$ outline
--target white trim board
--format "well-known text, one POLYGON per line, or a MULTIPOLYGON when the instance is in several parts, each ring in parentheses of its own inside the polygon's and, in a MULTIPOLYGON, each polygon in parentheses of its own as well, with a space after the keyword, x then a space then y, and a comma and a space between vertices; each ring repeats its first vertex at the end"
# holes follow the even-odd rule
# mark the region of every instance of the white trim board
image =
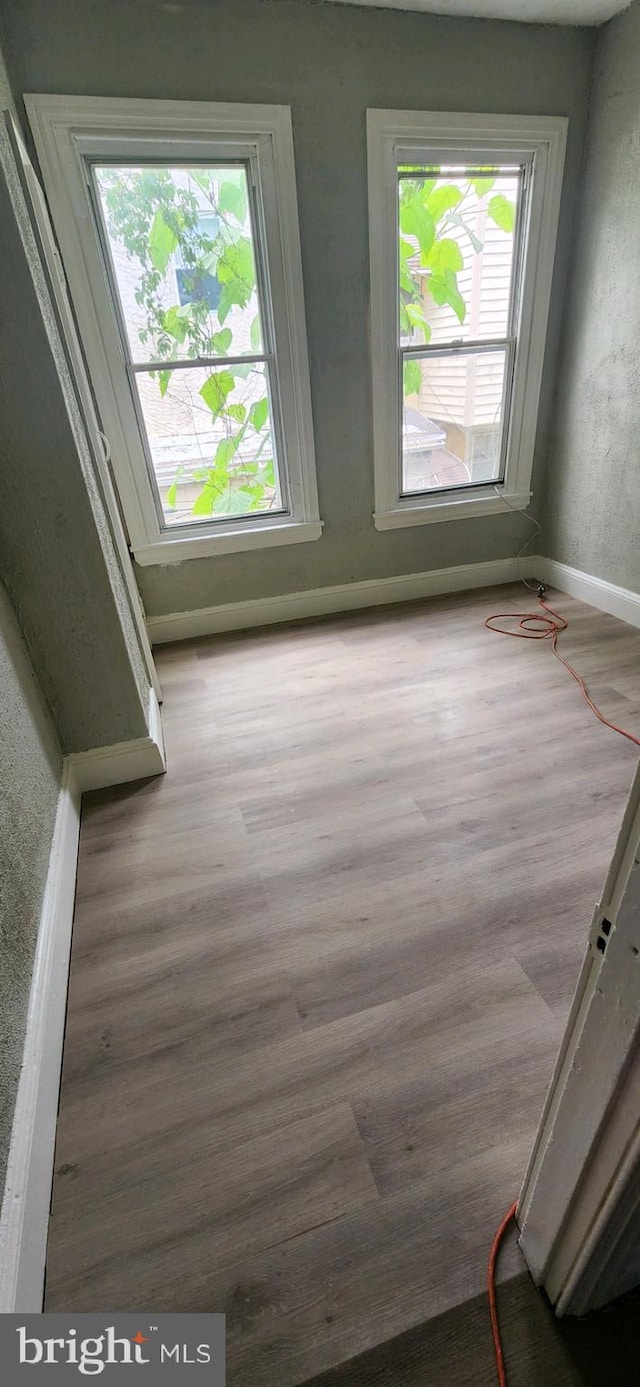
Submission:
POLYGON ((536 576, 564 592, 614 616, 636 627, 640 627, 640 594, 616 585, 555 560, 540 556, 535 559, 536 576))
POLYGON ((63 1045, 80 826, 81 793, 163 773, 166 767, 160 710, 154 691, 150 689, 149 736, 65 757, 35 952, 23 1058, 13 1122, 4 1196, 0 1216, 0 1312, 41 1312, 42 1304, 63 1045))
POLYGON ((148 632, 153 645, 223 632, 420 599, 438 595, 513 582, 537 572, 538 558, 526 556, 520 563, 516 557, 320 588, 148 618, 148 632))
POLYGON ((166 760, 160 710, 155 691, 150 689, 148 722, 149 732, 148 736, 69 755, 67 759, 77 789, 82 792, 108 787, 162 774, 166 769, 166 760))
POLYGON ((23 1059, 12 1130, 4 1198, 0 1218, 0 1312, 40 1312, 42 1307, 48 1222, 51 1191, 75 889, 80 820, 80 795, 68 759, 64 764, 34 962, 23 1059))

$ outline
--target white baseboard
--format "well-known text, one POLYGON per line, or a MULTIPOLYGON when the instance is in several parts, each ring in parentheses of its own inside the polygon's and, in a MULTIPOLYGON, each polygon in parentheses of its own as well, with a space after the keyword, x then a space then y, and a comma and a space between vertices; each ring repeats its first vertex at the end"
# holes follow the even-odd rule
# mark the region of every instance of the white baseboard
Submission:
POLYGON ((535 572, 538 577, 561 590, 636 627, 640 627, 640 594, 613 584, 558 561, 541 556, 535 559, 535 572))
POLYGON ((161 774, 166 770, 166 760, 159 704, 154 690, 150 688, 149 713, 149 734, 145 737, 71 754, 67 759, 76 787, 82 792, 113 786, 161 774))
POLYGON ((543 556, 531 555, 521 559, 511 558, 315 589, 152 617, 147 622, 151 643, 155 645, 219 633, 389 604, 513 582, 523 577, 535 576, 571 595, 640 628, 640 595, 543 556))
POLYGON ((67 756, 64 763, 34 960, 23 1059, 14 1115, 4 1196, 0 1216, 0 1312, 41 1312, 43 1293, 66 1006, 79 839, 81 792, 163 773, 166 767, 160 710, 154 690, 150 690, 149 736, 125 743, 67 756))
POLYGON ((40 1312, 42 1308, 47 1235, 66 1004, 80 821, 80 795, 67 761, 63 770, 33 969, 23 1062, 16 1101, 3 1203, 0 1218, 0 1312, 40 1312))
POLYGON ((519 567, 516 558, 511 558, 316 589, 148 618, 148 632, 153 645, 228 631, 407 601, 515 581, 536 571, 537 558, 526 556, 519 567))

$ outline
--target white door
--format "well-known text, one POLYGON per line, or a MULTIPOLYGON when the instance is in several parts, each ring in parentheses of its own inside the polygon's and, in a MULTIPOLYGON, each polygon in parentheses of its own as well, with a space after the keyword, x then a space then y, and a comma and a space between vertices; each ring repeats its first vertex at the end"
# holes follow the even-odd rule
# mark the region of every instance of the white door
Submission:
POLYGON ((640 770, 638 766, 602 897, 595 914, 573 1004, 519 1203, 520 1246, 536 1283, 543 1285, 558 1314, 584 1315, 640 1282, 640 770))

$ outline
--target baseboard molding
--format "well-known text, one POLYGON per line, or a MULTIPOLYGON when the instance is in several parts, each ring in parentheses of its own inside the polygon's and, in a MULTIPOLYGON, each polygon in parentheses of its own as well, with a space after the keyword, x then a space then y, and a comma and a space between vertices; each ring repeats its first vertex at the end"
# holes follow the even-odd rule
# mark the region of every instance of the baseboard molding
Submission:
POLYGON ((640 627, 640 594, 613 584, 558 561, 541 556, 534 560, 535 575, 560 590, 616 617, 636 627, 640 627))
POLYGON ((63 762, 61 783, 34 960, 22 1068, 18 1087, 0 1222, 0 1313, 42 1311, 46 1250, 52 1182, 79 840, 81 792, 160 774, 166 767, 160 709, 154 691, 150 690, 148 736, 129 742, 70 755, 63 762))
POLYGON ((155 691, 150 689, 148 722, 149 732, 147 736, 70 755, 67 760, 75 787, 82 792, 104 788, 162 774, 166 769, 166 760, 160 710, 155 691))
POLYGON ((152 645, 342 612, 416 600, 433 596, 514 582, 521 578, 535 576, 565 592, 640 628, 640 595, 544 556, 532 555, 521 559, 511 558, 315 589, 152 617, 148 618, 147 626, 152 645))
POLYGON ((80 823, 80 794, 68 763, 64 763, 34 962, 23 1061, 16 1102, 3 1203, 0 1218, 0 1312, 41 1312, 65 1016, 80 823))
POLYGON ((519 576, 528 576, 536 570, 537 558, 526 556, 519 567, 517 559, 511 558, 316 589, 148 618, 148 632, 153 645, 223 632, 414 600, 486 586, 491 586, 516 581, 519 576))

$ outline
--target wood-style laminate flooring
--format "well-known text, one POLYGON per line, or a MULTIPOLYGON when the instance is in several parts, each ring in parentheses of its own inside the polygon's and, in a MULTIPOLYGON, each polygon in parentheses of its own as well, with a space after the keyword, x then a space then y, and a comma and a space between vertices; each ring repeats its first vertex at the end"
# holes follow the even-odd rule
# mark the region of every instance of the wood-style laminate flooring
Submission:
MULTIPOLYGON (((583 1320, 570 1319, 558 1320, 544 1294, 536 1290, 527 1272, 506 1281, 498 1290, 498 1306, 508 1387, 638 1387, 638 1364, 640 1341, 640 1291, 636 1291, 583 1320)), ((485 1292, 462 1304, 316 1378, 307 1387, 497 1387, 496 1367, 485 1292)))
MULTIPOLYGON (((159 649, 169 769, 164 778, 85 797, 47 1270, 47 1310, 226 1310, 230 1387, 294 1387, 481 1294, 488 1246, 498 1218, 518 1192, 600 888, 634 769, 635 748, 597 722, 544 642, 507 640, 483 628, 486 613, 532 605, 523 587, 512 587, 159 649)), ((560 594, 556 604, 572 623, 561 648, 577 663, 606 713, 640 734, 640 633, 560 594)), ((505 1279, 522 1270, 515 1248, 502 1263, 505 1279)))

